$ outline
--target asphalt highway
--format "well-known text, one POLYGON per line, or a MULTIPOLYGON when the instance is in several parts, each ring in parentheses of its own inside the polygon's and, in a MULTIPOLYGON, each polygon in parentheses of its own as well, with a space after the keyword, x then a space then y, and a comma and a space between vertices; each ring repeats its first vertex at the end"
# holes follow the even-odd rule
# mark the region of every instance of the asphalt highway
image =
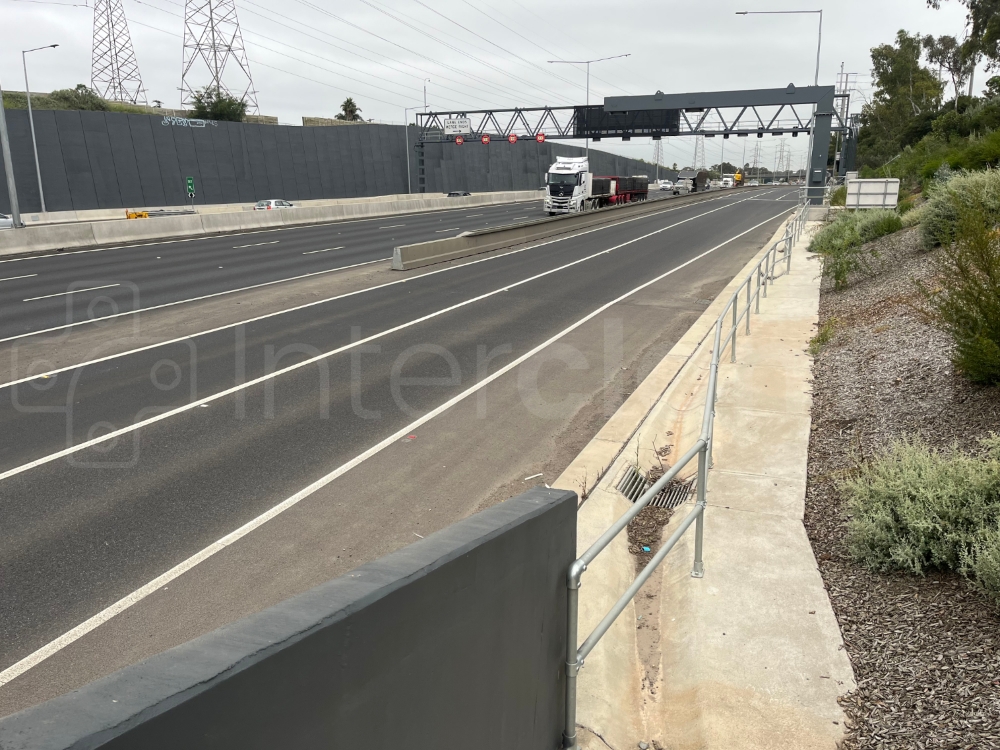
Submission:
MULTIPOLYGON (((375 262, 390 258, 394 246, 457 235, 461 232, 544 218, 540 200, 534 202, 448 210, 280 229, 51 254, 0 261, 0 341, 101 318, 108 315, 171 304, 375 262)), ((667 195, 653 191, 650 199, 666 199, 667 195)))
MULTIPOLYGON (((582 404, 602 393, 601 376, 587 393, 555 396, 570 374, 595 368, 590 343, 568 344, 571 333, 605 310, 615 311, 647 284, 646 300, 636 310, 637 352, 675 321, 662 313, 663 295, 695 300, 706 283, 724 284, 796 206, 794 192, 767 191, 753 194, 721 194, 713 201, 684 205, 511 253, 440 269, 282 312, 0 388, 0 611, 0 689, 15 689, 29 680, 35 665, 61 651, 55 640, 94 617, 97 629, 117 615, 106 608, 132 595, 181 566, 185 572, 201 564, 207 550, 230 549, 247 534, 267 534, 274 516, 314 496, 347 514, 321 543, 320 557, 340 572, 403 543, 409 534, 408 503, 396 496, 413 478, 407 470, 382 467, 374 478, 360 470, 380 455, 459 413, 456 404, 475 404, 475 416, 449 429, 421 463, 442 481, 437 490, 422 476, 421 498, 444 492, 455 449, 443 450, 450 439, 467 446, 497 443, 509 464, 578 417, 582 404), (374 522, 392 541, 368 544, 351 529, 374 522), (352 476, 363 484, 343 489, 352 476)), ((156 247, 30 260, 31 268, 67 262, 60 285, 103 265, 126 268, 133 283, 145 285, 141 304, 274 275, 280 271, 309 269, 308 248, 330 243, 333 230, 358 249, 354 262, 400 243, 404 227, 378 228, 405 222, 414 240, 434 235, 434 226, 472 228, 469 218, 503 221, 530 214, 525 207, 506 206, 458 221, 438 214, 273 233, 281 244, 263 247, 260 260, 248 261, 252 249, 233 246, 266 241, 270 234, 185 243, 156 259, 156 247), (243 275, 199 281, 225 257, 243 264, 243 275)), ((471 460, 477 476, 492 487, 506 482, 507 472, 485 456, 471 460)), ((468 502, 446 503, 447 510, 419 529, 428 533, 469 512, 468 502)), ((301 549, 290 568, 312 566, 301 549)), ((106 268, 89 278, 118 279, 106 268)), ((286 581, 276 597, 296 589, 286 581)), ((24 705, 24 699, 11 698, 4 705, 24 705)))

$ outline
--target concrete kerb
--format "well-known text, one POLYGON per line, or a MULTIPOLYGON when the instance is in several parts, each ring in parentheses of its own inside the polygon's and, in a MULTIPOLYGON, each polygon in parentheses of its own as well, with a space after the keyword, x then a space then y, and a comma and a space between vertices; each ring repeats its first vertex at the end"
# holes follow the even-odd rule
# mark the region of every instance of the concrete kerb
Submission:
POLYGON ((259 212, 245 211, 218 213, 211 212, 132 220, 97 220, 88 222, 29 225, 22 229, 0 232, 0 256, 15 256, 54 251, 85 249, 103 245, 125 245, 136 242, 216 235, 265 228, 303 226, 354 219, 375 218, 433 211, 519 203, 540 199, 539 191, 515 191, 501 194, 490 193, 456 198, 437 196, 388 201, 350 202, 327 206, 309 206, 288 210, 259 212))
MULTIPOLYGON (((761 251, 749 261, 555 482, 552 487, 574 490, 584 497, 578 518, 578 554, 582 554, 630 505, 613 486, 628 463, 632 462, 638 444, 641 467, 646 471, 657 462, 650 442, 655 439, 658 447, 672 443, 674 456, 694 441, 700 431, 703 402, 696 393, 703 374, 694 359, 710 347, 708 337, 731 294, 740 287, 773 242, 784 236, 785 221, 761 251), (671 393, 685 397, 679 401, 674 397, 669 416, 675 426, 684 425, 679 433, 667 438, 659 422, 671 393)), ((591 654, 580 674, 578 686, 578 710, 581 747, 606 749, 607 745, 618 748, 634 747, 638 741, 651 736, 641 688, 644 670, 638 652, 635 605, 631 603, 591 654)), ((635 563, 629 552, 627 536, 623 533, 590 565, 580 590, 580 640, 589 634, 635 577, 635 563)), ((683 561, 690 569, 690 555, 683 561)))

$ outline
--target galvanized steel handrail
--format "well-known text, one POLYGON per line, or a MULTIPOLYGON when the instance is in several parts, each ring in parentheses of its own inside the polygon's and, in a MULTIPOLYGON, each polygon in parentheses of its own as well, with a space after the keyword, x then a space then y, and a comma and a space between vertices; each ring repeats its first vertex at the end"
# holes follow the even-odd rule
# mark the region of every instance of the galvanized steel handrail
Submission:
POLYGON ((644 584, 692 524, 696 525, 694 561, 691 577, 700 578, 705 574, 702 556, 708 470, 711 466, 719 363, 723 351, 730 346, 732 363, 736 361, 736 341, 740 322, 746 319, 745 334, 750 335, 751 305, 759 313, 760 298, 767 296, 767 288, 777 278, 790 272, 792 248, 804 232, 807 203, 801 203, 781 239, 773 243, 742 284, 735 290, 715 323, 711 365, 700 436, 664 475, 659 479, 606 531, 570 567, 567 578, 568 604, 566 714, 563 745, 571 750, 576 749, 576 679, 585 659, 644 584), (578 648, 578 593, 582 575, 589 565, 611 542, 697 455, 698 461, 696 485, 697 499, 695 506, 583 643, 578 648), (731 314, 731 330, 723 337, 723 325, 731 314), (784 271, 777 274, 779 255, 783 255, 784 271), (745 303, 741 309, 740 297, 745 288, 745 303))

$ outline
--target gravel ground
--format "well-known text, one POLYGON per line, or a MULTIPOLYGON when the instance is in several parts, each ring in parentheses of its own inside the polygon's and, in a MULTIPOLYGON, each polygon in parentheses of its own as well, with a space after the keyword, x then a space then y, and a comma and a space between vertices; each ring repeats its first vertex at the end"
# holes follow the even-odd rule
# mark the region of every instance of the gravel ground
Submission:
POLYGON ((846 554, 844 516, 835 484, 857 462, 882 451, 894 437, 917 433, 933 446, 959 445, 963 450, 976 451, 976 439, 1000 429, 1000 389, 971 385, 952 371, 947 337, 924 321, 913 279, 930 279, 933 257, 921 251, 915 230, 906 230, 873 243, 880 257, 844 291, 836 292, 824 282, 820 305, 820 325, 833 333, 816 358, 805 522, 853 665, 859 688, 842 699, 849 727, 843 749, 1000 748, 1000 615, 961 578, 950 574, 919 576, 875 573, 853 563, 846 554))

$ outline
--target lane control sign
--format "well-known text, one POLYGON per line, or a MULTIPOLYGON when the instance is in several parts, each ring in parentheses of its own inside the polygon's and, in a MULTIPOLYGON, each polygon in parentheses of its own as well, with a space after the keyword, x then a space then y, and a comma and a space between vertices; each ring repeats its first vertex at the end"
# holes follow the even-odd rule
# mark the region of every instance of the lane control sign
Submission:
POLYGON ((462 145, 464 142, 464 137, 460 135, 459 135, 455 137, 455 141, 454 141, 456 145, 462 145))
POLYGON ((483 134, 480 139, 482 144, 485 145, 489 145, 491 138, 489 134, 483 134))
POLYGON ((471 122, 471 118, 446 118, 443 122, 443 130, 445 135, 467 135, 472 133, 471 122))
POLYGON ((535 137, 536 142, 540 143, 544 143, 546 137, 544 133, 538 133, 535 137))
POLYGON ((510 144, 514 144, 518 141, 518 137, 517 135, 512 133, 513 134, 508 135, 507 139, 510 144))

